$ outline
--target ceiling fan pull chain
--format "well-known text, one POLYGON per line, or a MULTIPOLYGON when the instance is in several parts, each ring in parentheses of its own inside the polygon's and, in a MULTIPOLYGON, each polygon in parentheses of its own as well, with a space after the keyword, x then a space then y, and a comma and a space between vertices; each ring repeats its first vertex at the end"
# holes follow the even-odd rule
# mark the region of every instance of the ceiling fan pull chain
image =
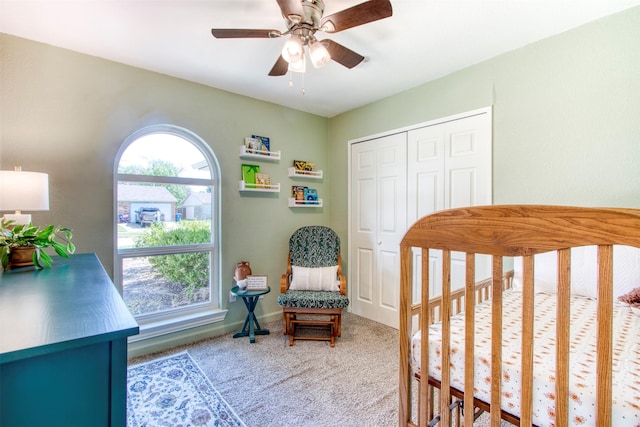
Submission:
POLYGON ((301 76, 302 84, 302 88, 301 92, 303 96, 305 94, 304 83, 304 79, 305 73, 302 73, 302 78, 301 76))
POLYGON ((292 88, 293 86, 292 75, 293 77, 293 72, 290 71, 289 74, 289 87, 292 88))

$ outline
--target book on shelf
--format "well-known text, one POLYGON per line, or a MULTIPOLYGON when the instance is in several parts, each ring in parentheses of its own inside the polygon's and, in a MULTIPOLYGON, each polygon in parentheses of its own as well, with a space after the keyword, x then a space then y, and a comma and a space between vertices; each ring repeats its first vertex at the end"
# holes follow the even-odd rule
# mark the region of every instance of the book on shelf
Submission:
POLYGON ((271 151, 270 146, 270 138, 268 137, 256 135, 252 135, 251 137, 259 143, 259 147, 258 150, 264 152, 267 154, 271 151))
POLYGON ((307 172, 314 171, 315 169, 315 164, 311 162, 299 160, 293 160, 293 165, 296 171, 301 172, 307 172))
POLYGON ((317 202, 318 200, 317 190, 313 188, 306 188, 304 191, 304 200, 308 202, 317 202))
POLYGON ((245 148, 246 148, 248 152, 253 153, 259 152, 261 149, 261 143, 258 139, 251 137, 245 137, 245 148))
POLYGON ((260 165, 242 164, 242 178, 244 182, 250 186, 255 186, 256 182, 256 174, 260 173, 260 165))
POLYGON ((304 201, 305 199, 305 191, 309 187, 303 186, 291 186, 292 190, 291 197, 297 201, 299 200, 304 201))
POLYGON ((256 184, 260 185, 264 185, 268 186, 272 184, 271 183, 270 175, 265 173, 257 173, 255 174, 256 184))

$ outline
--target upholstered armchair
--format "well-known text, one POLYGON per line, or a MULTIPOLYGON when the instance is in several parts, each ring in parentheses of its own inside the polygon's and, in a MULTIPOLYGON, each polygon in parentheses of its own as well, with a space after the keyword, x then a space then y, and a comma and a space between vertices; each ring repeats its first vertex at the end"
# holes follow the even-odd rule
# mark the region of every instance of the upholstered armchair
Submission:
POLYGON ((335 344, 335 338, 341 336, 342 311, 350 304, 346 292, 346 279, 342 273, 339 236, 331 229, 323 226, 305 226, 295 231, 290 238, 287 270, 281 279, 281 293, 278 298, 278 303, 283 309, 283 333, 289 336, 289 344, 293 346, 294 340, 323 340, 330 341, 332 348, 335 344), (301 326, 310 326, 305 334, 297 334, 296 329, 301 326), (317 329, 318 334, 309 334, 317 329))

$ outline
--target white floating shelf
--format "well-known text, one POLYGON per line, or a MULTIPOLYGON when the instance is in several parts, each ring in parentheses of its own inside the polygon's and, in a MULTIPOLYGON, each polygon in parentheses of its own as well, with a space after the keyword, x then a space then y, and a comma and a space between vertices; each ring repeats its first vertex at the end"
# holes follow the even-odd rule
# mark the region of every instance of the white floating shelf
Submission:
POLYGON ((255 159, 259 159, 265 161, 279 161, 281 157, 281 151, 267 151, 255 150, 246 148, 243 144, 240 148, 240 157, 245 158, 255 159))
POLYGON ((239 183, 239 191, 262 192, 280 192, 280 183, 274 184, 255 184, 245 183, 242 179, 239 183))
POLYGON ((288 167, 288 176, 293 177, 313 179, 323 179, 323 171, 321 170, 307 171, 303 171, 295 169, 295 167, 288 167))
POLYGON ((311 208, 318 207, 322 207, 323 205, 323 200, 321 199, 316 200, 318 201, 297 200, 293 198, 288 198, 288 206, 291 207, 311 208))

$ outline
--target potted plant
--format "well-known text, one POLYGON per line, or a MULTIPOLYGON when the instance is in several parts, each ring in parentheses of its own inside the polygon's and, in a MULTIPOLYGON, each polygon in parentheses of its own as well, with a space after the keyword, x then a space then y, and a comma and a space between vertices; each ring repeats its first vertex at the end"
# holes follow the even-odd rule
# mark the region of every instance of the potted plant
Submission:
POLYGON ((72 236, 72 230, 65 227, 53 225, 41 228, 30 223, 25 225, 14 225, 14 220, 7 221, 3 219, 0 225, 0 261, 4 269, 29 265, 34 265, 38 268, 51 267, 53 260, 43 249, 50 247, 61 257, 67 258, 75 252, 75 245, 71 242, 72 236))

